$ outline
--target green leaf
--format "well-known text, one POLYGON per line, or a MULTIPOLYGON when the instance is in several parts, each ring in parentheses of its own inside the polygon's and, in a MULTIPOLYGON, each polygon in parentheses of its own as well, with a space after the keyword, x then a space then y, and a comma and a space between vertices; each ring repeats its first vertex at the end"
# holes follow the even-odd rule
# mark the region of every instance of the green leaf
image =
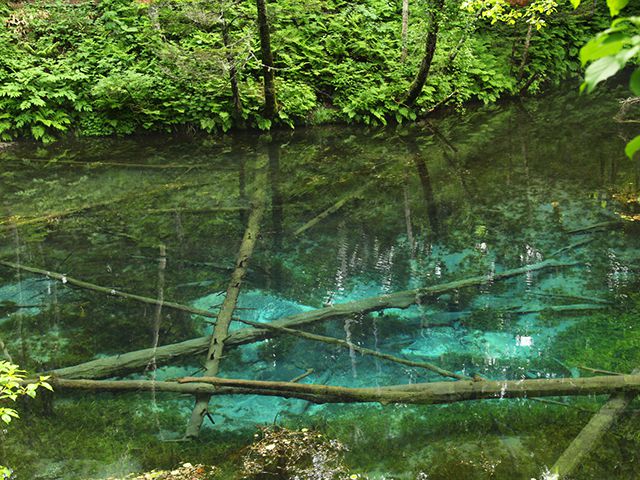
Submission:
POLYGON ((583 66, 590 61, 594 61, 603 57, 617 54, 627 43, 629 39, 624 35, 618 34, 614 34, 610 36, 599 36, 591 40, 580 49, 580 59, 583 66))
POLYGON ((622 9, 629 3, 629 0, 607 0, 607 4, 609 8, 611 17, 616 16, 617 16, 622 9))
POLYGON ((611 56, 607 56, 599 59, 589 65, 585 72, 585 76, 584 85, 588 92, 592 92, 597 84, 609 78, 614 75, 620 70, 622 66, 619 60, 615 57, 611 56))
POLYGON ((570 2, 574 9, 577 9, 581 2, 581 0, 570 0, 570 2))
POLYGON ((640 69, 636 69, 631 75, 629 87, 633 94, 637 96, 640 96, 640 69))
POLYGON ((631 159, 633 159, 634 154, 638 151, 640 150, 640 135, 638 135, 630 141, 627 144, 625 148, 625 154, 631 159))

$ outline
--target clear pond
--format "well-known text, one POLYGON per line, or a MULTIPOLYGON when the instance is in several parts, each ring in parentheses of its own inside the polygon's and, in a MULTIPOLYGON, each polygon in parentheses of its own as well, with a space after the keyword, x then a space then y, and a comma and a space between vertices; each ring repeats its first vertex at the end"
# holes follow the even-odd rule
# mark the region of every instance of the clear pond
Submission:
MULTIPOLYGON (((408 127, 367 129, 340 126, 274 132, 270 135, 235 134, 215 139, 153 137, 65 142, 50 146, 19 144, 0 151, 0 261, 38 268, 113 289, 215 312, 224 297, 256 189, 265 188, 268 204, 234 316, 261 323, 320 307, 478 276, 489 279, 481 285, 448 291, 406 309, 391 309, 318 323, 303 329, 416 362, 429 362, 461 375, 500 379, 590 376, 583 367, 628 372, 640 364, 640 231, 632 221, 620 225, 621 195, 639 190, 640 167, 623 156, 624 142, 634 131, 611 120, 617 109, 614 94, 583 98, 571 93, 477 109, 408 127), (550 259, 578 265, 543 270, 498 280, 495 274, 550 259)), ((236 478, 258 425, 276 425, 317 430, 349 447, 344 460, 352 473, 374 479, 540 479, 602 403, 605 397, 553 398, 556 403, 507 399, 434 406, 312 404, 304 400, 251 396, 215 396, 199 442, 180 442, 193 405, 192 397, 166 393, 60 393, 18 405, 23 417, 1 433, 0 463, 13 467, 16 479, 97 479, 175 465, 185 461, 219 466, 221 478, 236 478)), ((0 337, 2 353, 31 372, 70 366, 101 357, 187 340, 211 333, 211 318, 87 289, 6 265, 0 265, 0 337)), ((289 380, 312 370, 300 383, 374 387, 445 379, 430 371, 364 355, 352 349, 283 335, 225 351, 220 376, 261 380, 289 380)), ((575 474, 582 479, 635 479, 639 468, 640 422, 632 407, 575 474)), ((200 354, 157 365, 153 362, 124 378, 167 380, 199 373, 205 354, 200 354)), ((247 328, 235 321, 231 329, 247 328)))

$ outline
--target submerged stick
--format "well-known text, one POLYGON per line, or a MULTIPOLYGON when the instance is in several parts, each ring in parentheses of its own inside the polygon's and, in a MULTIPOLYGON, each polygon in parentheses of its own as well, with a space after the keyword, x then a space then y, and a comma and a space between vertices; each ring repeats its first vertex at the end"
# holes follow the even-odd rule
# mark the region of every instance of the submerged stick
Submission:
MULTIPOLYGON (((611 396, 611 397, 591 419, 578 435, 571 443, 552 467, 551 472, 556 475, 558 479, 565 478, 572 474, 577 467, 581 464, 584 458, 588 455, 596 448, 602 437, 604 435, 637 395, 637 391, 623 391, 611 396)), ((602 377, 590 377, 593 378, 603 378, 618 379, 624 377, 639 377, 640 369, 635 369, 631 375, 602 377)))
POLYGON ((624 222, 620 220, 609 221, 601 222, 587 226, 567 231, 566 234, 579 234, 584 233, 603 228, 623 226, 624 222))
POLYGON ((551 258, 557 257, 559 255, 568 251, 576 249, 587 244, 591 242, 596 238, 593 237, 588 237, 575 242, 570 245, 566 246, 555 251, 548 256, 551 258))
POLYGON ((548 312, 552 313, 573 312, 599 310, 608 308, 608 306, 604 304, 597 304, 582 304, 564 305, 548 306, 533 308, 521 308, 513 310, 507 310, 508 313, 518 314, 520 315, 536 313, 543 313, 548 312))
POLYGON ((241 322, 259 328, 263 327, 309 340, 329 344, 336 345, 349 350, 358 352, 364 355, 379 358, 407 366, 421 368, 434 372, 445 377, 470 380, 470 378, 441 368, 433 364, 425 362, 419 362, 408 360, 388 354, 383 353, 367 348, 356 345, 348 341, 332 337, 324 336, 301 331, 284 327, 238 319, 241 322))
POLYGON ((42 269, 23 265, 8 261, 0 260, 0 265, 10 268, 45 276, 49 278, 61 281, 62 283, 72 285, 84 289, 106 294, 108 295, 136 301, 157 306, 160 305, 167 308, 178 310, 210 318, 216 318, 218 314, 177 303, 120 291, 112 288, 101 286, 80 280, 63 274, 42 269))
MULTIPOLYGON (((242 282, 247 271, 249 260, 257 242, 263 217, 266 207, 266 176, 263 165, 258 165, 257 167, 252 204, 243 238, 238 253, 235 268, 231 275, 224 300, 220 309, 209 345, 205 365, 205 376, 214 376, 218 374, 225 347, 225 343, 229 336, 229 329, 236 308, 242 282)), ((196 438, 199 434, 204 417, 208 414, 208 407, 210 398, 210 394, 198 394, 196 398, 196 402, 185 434, 185 438, 196 438)))
MULTIPOLYGON (((398 292, 354 301, 288 316, 272 321, 270 325, 290 328, 324 321, 393 308, 403 309, 415 304, 420 303, 428 297, 459 289, 489 284, 535 271, 576 266, 576 262, 566 263, 553 260, 547 260, 539 263, 506 271, 490 276, 484 275, 413 290, 398 292)), ((79 365, 61 368, 48 372, 59 377, 74 378, 104 378, 134 371, 145 366, 153 354, 153 349, 145 349, 97 359, 79 365)), ((206 351, 211 338, 207 336, 158 347, 155 351, 157 363, 166 363, 177 357, 196 354, 206 351)), ((227 348, 259 341, 274 335, 275 332, 267 327, 255 328, 240 329, 232 334, 224 341, 227 348)))
POLYGON ((339 200, 336 203, 325 210, 296 230, 294 232, 294 236, 298 236, 314 226, 321 221, 330 215, 334 213, 344 206, 347 202, 361 193, 366 187, 361 187, 354 192, 350 193, 339 200))

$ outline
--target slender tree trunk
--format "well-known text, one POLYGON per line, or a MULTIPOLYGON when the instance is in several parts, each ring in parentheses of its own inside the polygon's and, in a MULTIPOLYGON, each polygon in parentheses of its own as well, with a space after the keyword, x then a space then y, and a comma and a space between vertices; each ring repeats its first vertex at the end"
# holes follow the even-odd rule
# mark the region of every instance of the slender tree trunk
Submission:
POLYGON ((264 111, 264 117, 270 120, 274 118, 276 110, 276 96, 274 80, 274 62, 271 47, 268 18, 266 8, 266 4, 265 0, 256 0, 259 32, 260 38, 264 85, 264 94, 265 98, 264 111))
POLYGON ((233 116, 236 126, 240 126, 242 123, 242 104, 239 92, 239 89, 237 77, 237 70, 235 56, 230 47, 229 29, 224 16, 224 13, 221 13, 222 23, 222 36, 223 42, 226 52, 226 58, 229 68, 230 83, 232 92, 233 110, 233 116))
POLYGON ((402 47, 401 60, 404 64, 407 56, 408 44, 408 32, 409 10, 409 0, 403 0, 402 5, 402 47))
POLYGON ((528 55, 530 47, 531 40, 533 32, 533 25, 529 23, 528 29, 525 40, 524 48, 520 66, 519 68, 518 77, 521 80, 524 76, 524 70, 528 59, 528 55))
POLYGON ((414 105, 421 92, 427 80, 434 56, 436 50, 439 26, 439 15, 444 7, 444 0, 436 0, 435 5, 435 11, 431 11, 429 15, 430 19, 430 29, 426 39, 425 52, 418 72, 403 102, 410 106, 414 105))

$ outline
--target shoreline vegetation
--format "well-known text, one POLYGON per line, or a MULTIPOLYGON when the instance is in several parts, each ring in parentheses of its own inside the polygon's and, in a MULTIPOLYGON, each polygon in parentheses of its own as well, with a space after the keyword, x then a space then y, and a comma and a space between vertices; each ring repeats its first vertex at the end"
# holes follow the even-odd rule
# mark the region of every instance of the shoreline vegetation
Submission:
POLYGON ((331 124, 385 125, 412 122, 444 108, 461 109, 474 102, 493 103, 502 98, 543 93, 566 79, 580 77, 579 48, 609 21, 606 6, 583 5, 574 11, 570 4, 536 1, 521 6, 505 3, 498 15, 491 7, 492 2, 456 1, 415 2, 405 5, 372 0, 355 4, 338 0, 317 3, 292 0, 246 2, 182 0, 155 1, 143 0, 39 0, 32 2, 15 2, 0 7, 0 21, 5 27, 0 36, 0 141, 30 138, 47 143, 66 135, 89 136, 128 135, 145 131, 207 133, 249 129, 266 131, 274 127, 331 124))

